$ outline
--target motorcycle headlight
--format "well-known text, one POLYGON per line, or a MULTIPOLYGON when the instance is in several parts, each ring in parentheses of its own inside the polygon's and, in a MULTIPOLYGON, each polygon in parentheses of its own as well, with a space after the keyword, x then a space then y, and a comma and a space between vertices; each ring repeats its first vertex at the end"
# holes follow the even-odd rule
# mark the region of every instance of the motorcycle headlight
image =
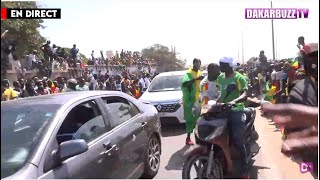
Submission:
POLYGON ((209 136, 205 138, 205 141, 208 141, 215 138, 216 137, 222 134, 225 128, 224 126, 220 126, 222 127, 217 127, 209 136))

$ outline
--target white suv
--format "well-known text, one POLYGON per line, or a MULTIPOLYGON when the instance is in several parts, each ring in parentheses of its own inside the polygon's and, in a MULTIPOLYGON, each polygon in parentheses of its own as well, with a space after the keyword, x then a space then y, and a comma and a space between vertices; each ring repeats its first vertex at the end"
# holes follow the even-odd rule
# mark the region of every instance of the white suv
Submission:
MULTIPOLYGON (((186 71, 174 71, 168 72, 161 73, 154 78, 151 83, 149 87, 139 99, 144 103, 154 105, 158 111, 160 119, 162 123, 185 123, 183 112, 182 101, 182 93, 181 89, 183 76, 186 74, 186 71)), ((207 72, 203 70, 203 75, 206 76, 207 72)))

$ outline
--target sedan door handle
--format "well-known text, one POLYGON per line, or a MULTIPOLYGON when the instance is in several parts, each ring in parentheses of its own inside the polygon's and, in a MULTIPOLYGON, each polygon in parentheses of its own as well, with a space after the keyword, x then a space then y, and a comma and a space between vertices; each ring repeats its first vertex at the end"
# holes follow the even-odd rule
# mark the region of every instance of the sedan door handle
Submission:
POLYGON ((143 128, 147 125, 147 122, 143 122, 141 125, 142 129, 143 128))
POLYGON ((103 147, 106 148, 110 148, 111 147, 111 143, 112 142, 108 141, 104 143, 103 142, 103 147))
POLYGON ((111 153, 114 149, 115 151, 119 150, 119 146, 118 148, 116 144, 114 146, 113 144, 110 148, 110 146, 105 149, 107 150, 100 154, 108 154, 106 155, 111 156, 111 153))

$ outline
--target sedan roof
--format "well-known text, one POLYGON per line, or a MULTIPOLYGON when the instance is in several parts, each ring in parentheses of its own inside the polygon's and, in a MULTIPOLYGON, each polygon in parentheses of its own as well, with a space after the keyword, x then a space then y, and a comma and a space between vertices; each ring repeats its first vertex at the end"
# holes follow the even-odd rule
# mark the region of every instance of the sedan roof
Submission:
POLYGON ((24 98, 1 102, 1 104, 6 104, 10 105, 17 104, 26 104, 30 105, 39 104, 56 104, 61 105, 65 104, 69 102, 74 102, 82 99, 85 98, 93 96, 108 95, 119 95, 122 93, 118 91, 76 91, 74 92, 69 92, 54 94, 37 96, 24 98))

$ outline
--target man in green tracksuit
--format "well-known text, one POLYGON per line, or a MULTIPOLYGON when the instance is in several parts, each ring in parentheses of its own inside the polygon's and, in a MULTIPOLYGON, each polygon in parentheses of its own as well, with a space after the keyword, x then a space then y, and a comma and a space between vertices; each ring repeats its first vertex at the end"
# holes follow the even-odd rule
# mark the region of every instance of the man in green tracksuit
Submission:
POLYGON ((192 133, 195 126, 197 120, 199 116, 192 113, 192 111, 193 107, 196 101, 197 103, 199 99, 200 87, 200 83, 203 78, 202 73, 200 70, 201 64, 201 60, 195 58, 193 61, 193 68, 188 69, 186 74, 184 76, 182 81, 183 105, 184 114, 184 118, 186 122, 186 130, 187 136, 186 141, 186 145, 191 145, 195 144, 191 141, 190 134, 192 133))

